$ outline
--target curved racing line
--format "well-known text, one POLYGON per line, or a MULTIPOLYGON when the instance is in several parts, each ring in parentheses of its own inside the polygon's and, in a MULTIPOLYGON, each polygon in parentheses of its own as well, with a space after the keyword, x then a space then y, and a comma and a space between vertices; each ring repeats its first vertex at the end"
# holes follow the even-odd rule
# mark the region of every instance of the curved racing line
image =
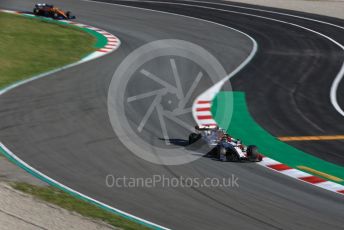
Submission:
MULTIPOLYGON (((253 38, 243 32, 239 31, 250 38, 253 41, 254 47, 250 55, 239 67, 230 74, 197 97, 193 104, 192 109, 193 116, 197 124, 201 126, 207 125, 210 126, 214 126, 218 125, 214 118, 212 113, 210 112, 213 101, 216 96, 220 91, 223 84, 248 64, 253 57, 257 50, 258 46, 253 38), (205 109, 209 108, 209 111, 204 111, 205 109)), ((344 195, 344 186, 340 184, 330 181, 324 179, 305 172, 288 166, 270 158, 264 157, 262 162, 258 163, 260 165, 293 178, 339 194, 344 195)), ((297 27, 316 34, 327 39, 337 45, 344 51, 344 46, 332 38, 319 32, 297 24, 263 16, 253 14, 221 9, 197 5, 181 3, 165 2, 144 0, 139 2, 156 3, 190 6, 195 7, 227 12, 261 18, 297 27)), ((340 71, 337 75, 334 83, 337 83, 337 88, 340 81, 344 75, 344 64, 343 64, 340 71)), ((83 1, 107 4, 119 5, 115 3, 99 2, 91 0, 85 0, 83 1)), ((162 12, 164 11, 145 9, 152 11, 162 12)), ((131 2, 131 0, 123 0, 123 2, 131 2)), ((129 7, 142 9, 143 8, 130 6, 129 7)), ((333 98, 336 102, 336 96, 331 99, 331 103, 333 98)), ((333 84, 331 90, 331 96, 333 89, 333 84)), ((189 1, 193 3, 197 1, 189 1)), ((206 4, 210 2, 202 2, 206 4)), ((172 14, 179 15, 174 13, 169 13, 172 14)), ((221 128, 227 128, 226 126, 221 128)), ((339 113, 340 111, 336 108, 339 113)))
MULTIPOLYGON (((71 194, 105 209, 155 229, 167 229, 163 227, 142 219, 116 209, 73 190, 48 177, 30 166, 20 159, 1 143, 0 144, 0 149, 3 154, 13 162, 27 171, 31 174, 45 181, 54 186, 66 191, 71 194)), ((107 46, 91 54, 85 58, 75 63, 66 66, 40 75, 11 85, 0 91, 0 95, 5 93, 14 88, 29 82, 46 76, 53 73, 82 63, 104 55, 117 49, 121 42, 114 36, 104 31, 98 30, 98 32, 107 38, 107 46)), ((264 161, 259 164, 278 171, 293 170, 297 169, 290 169, 280 163, 268 158, 264 158, 264 161)), ((217 95, 213 93, 221 89, 222 84, 217 84, 210 89, 208 90, 197 98, 193 107, 196 108, 197 102, 202 101, 203 95, 206 96, 208 102, 212 97, 205 93, 212 91, 211 95, 217 95)), ((63 21, 63 22, 92 30, 92 29, 96 30, 97 28, 88 26, 81 24, 68 21, 63 21)), ((344 74, 344 64, 342 70, 338 75, 335 80, 333 85, 337 84, 337 88, 344 74)), ((339 27, 333 24, 312 19, 304 18, 304 19, 316 21, 339 27)), ((333 86, 331 92, 331 100, 333 104, 332 99, 336 100, 336 90, 334 90, 335 94, 334 98, 332 98, 333 86)), ((10 13, 18 13, 18 12, 3 10, 0 11, 10 13)), ((271 13, 282 14, 274 11, 266 11, 271 13)), ((330 182, 325 182, 328 184, 337 185, 336 183, 330 182)), ((284 14, 293 17, 300 17, 294 15, 284 14)), ((307 182, 314 184, 314 179, 307 182)), ((264 11, 266 10, 259 10, 252 8, 246 8, 248 9, 253 9, 259 11, 264 11)), ((189 16, 179 15, 184 17, 195 18, 189 16)), ((166 13, 168 12, 154 10, 150 10, 166 13)), ((328 187, 327 189, 333 191, 335 190, 328 187)), ((238 71, 246 65, 247 63, 241 67, 238 71)), ((226 79, 227 81, 230 77, 228 75, 226 79)), ((245 7, 234 6, 240 8, 245 8, 245 7)), ((221 9, 212 8, 219 11, 221 9)), ((344 112, 339 108, 343 112, 341 113, 344 117, 344 112)), ((84 1, 95 2, 93 1, 84 0, 84 1)), ((33 15, 24 15, 28 17, 33 15)), ((141 9, 140 7, 132 7, 141 9)), ((239 13, 234 11, 233 11, 233 13, 239 13)), ((172 12, 167 14, 173 14, 172 12)), ((343 194, 344 190, 341 191, 343 194)), ((215 23, 210 21, 208 22, 215 23)), ((344 189, 344 186, 341 187, 344 189)))
MULTIPOLYGON (((241 64, 235 71, 197 97, 192 107, 193 117, 198 125, 207 125, 214 126, 218 123, 215 121, 211 112, 206 112, 197 110, 201 108, 211 108, 213 100, 225 82, 235 75, 238 72, 252 59, 258 47, 253 38, 242 32, 240 32, 248 36, 253 41, 254 45, 253 51, 243 64, 241 64)), ((292 168, 286 165, 267 157, 264 157, 262 162, 259 163, 259 165, 266 167, 275 171, 296 179, 339 194, 344 195, 344 186, 340 184, 325 180, 324 179, 310 174, 297 169, 292 168)), ((344 50, 344 46, 328 36, 303 26, 276 19, 252 14, 233 11, 203 6, 189 4, 154 1, 148 1, 144 0, 139 2, 156 3, 191 6, 215 10, 240 14, 261 18, 287 24, 312 32, 329 40, 344 50)), ((344 73, 344 65, 343 65, 335 80, 343 78, 344 73)), ((84 1, 106 4, 119 5, 115 3, 99 2, 91 0, 84 0, 84 1)), ((163 11, 147 9, 146 10, 152 11, 163 12, 163 11)), ((122 2, 131 2, 131 0, 125 0, 122 2)), ((129 7, 143 9, 139 7, 127 6, 129 7)), ((206 4, 210 2, 202 2, 206 4)), ((168 13, 172 14, 179 15, 174 13, 168 13)), ((221 128, 227 128, 226 126, 221 128)))
MULTIPOLYGON (((328 36, 316 31, 300 25, 294 23, 290 23, 285 21, 272 18, 253 14, 222 9, 209 7, 205 6, 188 4, 183 3, 179 3, 165 2, 144 0, 140 2, 154 3, 158 3, 176 5, 182 5, 208 9, 220 11, 224 12, 228 12, 236 14, 240 14, 255 17, 261 18, 278 22, 291 25, 311 32, 323 37, 329 40, 338 46, 344 51, 344 46, 335 40, 328 36)), ((340 106, 337 99, 337 91, 340 83, 344 76, 344 61, 340 70, 332 84, 330 94, 330 99, 333 106, 340 115, 344 116, 344 112, 340 106)), ((337 27, 344 30, 344 27, 330 23, 323 22, 319 20, 312 19, 304 17, 288 14, 279 13, 272 11, 256 10, 259 11, 273 13, 281 14, 282 15, 291 16, 299 18, 326 24, 337 27)), ((215 3, 211 2, 200 2, 189 0, 184 0, 185 2, 204 3, 217 5, 228 6, 233 6, 228 4, 215 3)), ((244 7, 234 6, 234 7, 240 8, 244 8, 253 10, 257 9, 244 7)), ((126 1, 130 2, 131 0, 123 0, 124 2, 126 1)), ((90 0, 86 0, 84 1, 88 1, 90 0)))
MULTIPOLYGON (((192 108, 193 116, 196 122, 200 126, 215 126, 220 125, 215 120, 211 111, 212 103, 216 96, 220 91, 225 82, 235 75, 238 72, 252 59, 258 47, 253 38, 244 33, 247 36, 254 42, 254 48, 248 59, 234 71, 229 75, 197 97, 192 108), (209 111, 204 112, 205 109, 209 109, 209 111)), ((262 161, 257 164, 296 179, 339 194, 344 195, 344 186, 335 182, 329 181, 294 168, 292 168, 268 157, 264 157, 262 161)), ((340 81, 344 75, 344 63, 331 88, 331 101, 338 112, 344 116, 344 113, 339 106, 336 97, 336 92, 340 81)), ((326 38, 337 45, 344 50, 344 46, 333 39, 321 33, 293 23, 289 23, 284 21, 261 16, 244 13, 239 13, 251 16, 258 17, 275 21, 292 25, 317 34, 326 38)), ((232 11, 208 7, 176 3, 169 3, 163 2, 167 4, 174 4, 192 6, 234 13, 238 13, 232 11)), ((147 2, 153 3, 153 1, 144 1, 147 2)), ((225 129, 228 127, 221 127, 225 129)))
MULTIPOLYGON (((344 27, 335 24, 314 19, 290 14, 284 13, 268 10, 258 9, 250 7, 247 7, 229 4, 220 3, 208 2, 204 1, 201 3, 204 3, 223 6, 229 6, 235 8, 252 10, 260 12, 263 12, 287 16, 301 19, 311 21, 328 25, 339 28, 344 30, 344 27)), ((343 80, 344 76, 344 62, 340 71, 337 75, 335 79, 332 84, 330 92, 330 99, 333 106, 337 111, 337 112, 343 116, 344 116, 344 112, 342 108, 340 106, 337 99, 337 93, 340 82, 343 80)), ((198 3, 197 1, 189 0, 184 0, 187 2, 193 2, 198 3)), ((343 45, 339 44, 340 47, 344 50, 344 49, 343 45)))
MULTIPOLYGON (((95 52, 93 52, 80 60, 76 62, 54 70, 35 76, 31 78, 14 83, 0 90, 0 96, 13 89, 19 86, 38 79, 49 76, 49 75, 57 72, 86 62, 100 57, 110 53, 118 49, 121 43, 117 37, 108 32, 95 27, 89 26, 87 25, 66 20, 61 20, 57 21, 49 18, 43 18, 32 15, 14 11, 0 9, 0 12, 15 14, 18 14, 24 16, 38 18, 42 20, 62 24, 67 24, 81 28, 92 35, 96 37, 101 44, 95 52)), ((12 162, 32 175, 45 182, 70 194, 78 198, 93 204, 101 208, 116 214, 132 221, 136 222, 153 229, 168 229, 164 227, 130 214, 105 204, 70 188, 47 176, 29 165, 18 157, 2 143, 0 141, 0 152, 8 158, 12 162)))

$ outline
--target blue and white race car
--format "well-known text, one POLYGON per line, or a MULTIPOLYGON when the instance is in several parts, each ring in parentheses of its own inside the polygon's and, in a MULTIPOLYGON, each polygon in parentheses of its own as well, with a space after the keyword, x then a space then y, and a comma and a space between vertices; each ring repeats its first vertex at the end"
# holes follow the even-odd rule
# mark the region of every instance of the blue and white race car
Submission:
POLYGON ((218 159, 222 161, 248 161, 257 162, 262 161, 263 155, 258 152, 257 146, 253 145, 246 146, 239 140, 233 138, 229 135, 224 130, 217 127, 203 127, 195 126, 195 132, 189 135, 189 146, 199 141, 207 144, 210 149, 207 155, 218 159))

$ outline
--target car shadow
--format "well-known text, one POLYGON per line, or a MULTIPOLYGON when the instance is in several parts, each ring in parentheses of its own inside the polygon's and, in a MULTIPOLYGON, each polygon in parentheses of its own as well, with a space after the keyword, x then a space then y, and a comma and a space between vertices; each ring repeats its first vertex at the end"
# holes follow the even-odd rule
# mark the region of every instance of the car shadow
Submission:
POLYGON ((159 140, 165 141, 169 142, 169 143, 174 145, 179 146, 185 147, 189 145, 189 144, 188 140, 181 139, 175 138, 169 139, 159 138, 159 140))
POLYGON ((164 141, 166 141, 173 145, 183 147, 187 150, 189 150, 195 152, 194 156, 195 155, 200 155, 203 157, 210 158, 214 158, 215 157, 210 154, 211 148, 210 150, 206 143, 202 141, 198 141, 198 142, 191 145, 189 144, 189 140, 182 139, 178 138, 173 138, 169 139, 159 138, 159 140, 164 141))

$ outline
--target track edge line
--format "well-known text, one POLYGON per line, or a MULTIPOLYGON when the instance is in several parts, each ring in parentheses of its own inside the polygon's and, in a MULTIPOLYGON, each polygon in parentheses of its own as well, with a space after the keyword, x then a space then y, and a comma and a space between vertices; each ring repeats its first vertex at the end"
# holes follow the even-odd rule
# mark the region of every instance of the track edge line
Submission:
MULTIPOLYGON (((168 230, 168 228, 159 225, 115 208, 90 197, 75 190, 51 178, 39 171, 32 167, 24 161, 18 157, 12 152, 0 141, 0 151, 5 157, 18 166, 33 176, 47 183, 52 186, 62 190, 73 196, 88 202, 101 208, 112 213, 116 214, 129 220, 143 225, 150 228, 160 230, 168 230)), ((89 26, 81 23, 77 23, 67 20, 60 20, 59 22, 65 23, 71 26, 74 26, 91 30, 97 33, 101 36, 105 37, 101 32, 105 32, 109 34, 106 38, 107 42, 104 47, 109 43, 109 38, 117 40, 117 45, 111 49, 110 49, 105 52, 100 52, 101 48, 91 53, 77 62, 63 66, 47 72, 13 83, 6 87, 0 90, 0 96, 13 89, 20 86, 38 79, 46 77, 50 75, 58 72, 81 64, 95 59, 106 55, 113 52, 119 48, 121 44, 120 39, 110 33, 92 26, 89 26)), ((0 9, 0 12, 35 17, 45 21, 49 21, 53 22, 53 20, 48 18, 43 18, 34 16, 30 14, 22 13, 15 11, 0 9)))

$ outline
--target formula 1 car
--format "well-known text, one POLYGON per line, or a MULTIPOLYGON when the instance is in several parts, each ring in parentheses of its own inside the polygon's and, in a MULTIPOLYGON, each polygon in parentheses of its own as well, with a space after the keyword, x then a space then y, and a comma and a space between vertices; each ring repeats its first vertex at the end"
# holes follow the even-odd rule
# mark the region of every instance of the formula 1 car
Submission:
POLYGON ((74 19, 77 17, 73 16, 72 16, 70 11, 64 12, 64 11, 49 4, 43 3, 40 3, 36 4, 33 10, 34 15, 39 16, 50 17, 54 19, 61 19, 65 20, 74 19))
POLYGON ((218 159, 222 161, 246 161, 257 162, 262 161, 263 155, 258 152, 257 146, 253 145, 246 146, 242 144, 240 140, 231 137, 223 130, 216 127, 203 127, 195 126, 195 133, 191 133, 189 136, 189 146, 198 141, 202 141, 206 143, 210 147, 210 151, 207 155, 218 159))

